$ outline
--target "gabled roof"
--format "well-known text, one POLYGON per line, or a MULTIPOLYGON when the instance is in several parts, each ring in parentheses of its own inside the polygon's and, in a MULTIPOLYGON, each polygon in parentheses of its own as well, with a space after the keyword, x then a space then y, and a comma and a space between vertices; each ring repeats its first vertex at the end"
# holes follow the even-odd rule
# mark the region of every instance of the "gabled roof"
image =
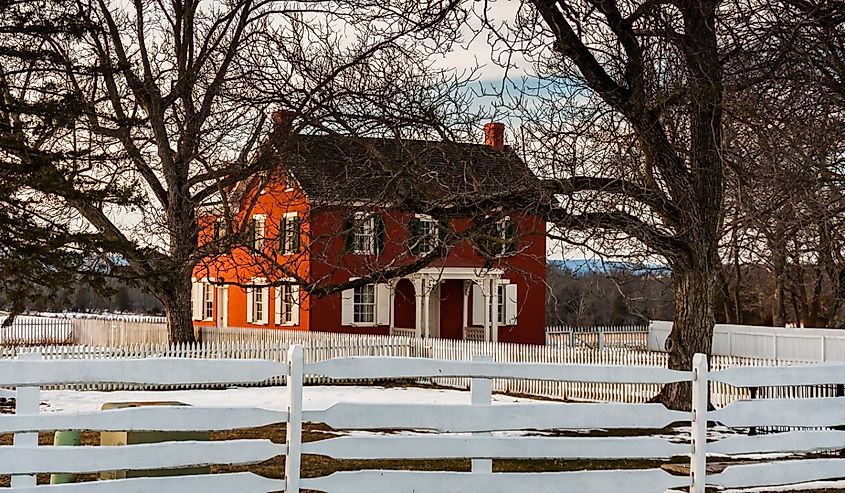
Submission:
POLYGON ((499 194, 517 187, 532 188, 539 183, 536 176, 510 147, 499 152, 487 145, 418 140, 402 140, 379 138, 355 138, 333 135, 305 135, 281 136, 274 134, 275 157, 281 169, 292 176, 310 200, 330 202, 362 201, 392 203, 400 199, 423 200, 429 203, 469 203, 489 194, 499 194))

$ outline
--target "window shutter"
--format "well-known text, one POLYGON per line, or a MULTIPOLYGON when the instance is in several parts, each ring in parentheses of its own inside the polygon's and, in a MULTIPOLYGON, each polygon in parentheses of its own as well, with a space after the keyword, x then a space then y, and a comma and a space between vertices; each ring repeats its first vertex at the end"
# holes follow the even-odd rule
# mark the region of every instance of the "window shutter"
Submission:
POLYGON ((375 253, 379 254, 384 251, 385 241, 385 226, 383 218, 379 215, 373 216, 375 231, 375 253))
POLYGON ((287 218, 283 217, 280 222, 279 229, 279 252, 283 254, 288 253, 285 248, 286 244, 286 228, 287 218))
POLYGON ((293 237, 291 243, 291 252, 299 252, 300 234, 300 221, 298 215, 291 218, 293 223, 292 231, 293 237))
POLYGON ((255 249, 256 237, 256 219, 251 219, 249 223, 247 235, 248 246, 253 249, 255 249))
POLYGON ((410 252, 414 255, 418 255, 420 251, 419 245, 420 235, 420 220, 417 218, 412 218, 409 225, 409 236, 408 240, 410 252))
POLYGON ((345 233, 344 244, 344 252, 351 252, 353 248, 354 229, 355 229, 354 221, 352 217, 345 217, 343 225, 343 229, 345 233))
POLYGON ((441 219, 438 223, 438 239, 440 244, 442 245, 445 243, 446 237, 449 231, 449 224, 447 219, 441 219))
POLYGON ((345 326, 352 325, 354 320, 354 289, 348 289, 341 292, 341 324, 345 326))
POLYGON ((262 318, 258 322, 262 324, 268 324, 269 320, 269 287, 260 288, 262 293, 262 300, 264 304, 264 308, 262 311, 262 318))
POLYGON ((192 320, 203 320, 202 300, 203 302, 203 283, 197 282, 193 282, 192 285, 191 297, 192 309, 192 320))
POLYGON ((512 326, 517 325, 518 305, 517 288, 516 284, 513 283, 505 285, 505 321, 504 325, 512 326))
POLYGON ((472 288, 472 325, 480 326, 484 326, 484 296, 480 286, 476 283, 473 283, 472 288))
POLYGON ((300 296, 300 285, 290 285, 291 295, 293 302, 291 317, 291 324, 299 326, 301 301, 300 296))
POLYGON ((376 284, 376 319, 377 325, 390 325, 390 290, 388 285, 384 283, 376 284))
POLYGON ((213 239, 218 241, 221 237, 220 230, 220 226, 221 226, 219 221, 215 221, 213 224, 213 239))
POLYGON ((253 304, 254 288, 246 288, 246 303, 247 323, 254 323, 253 316, 253 304))
POLYGON ((282 292, 281 287, 274 287, 274 312, 275 316, 274 320, 276 325, 280 325, 283 323, 281 309, 282 311, 282 292))
POLYGON ((516 224, 511 220, 507 220, 505 227, 505 238, 507 242, 505 246, 505 253, 516 253, 516 224))

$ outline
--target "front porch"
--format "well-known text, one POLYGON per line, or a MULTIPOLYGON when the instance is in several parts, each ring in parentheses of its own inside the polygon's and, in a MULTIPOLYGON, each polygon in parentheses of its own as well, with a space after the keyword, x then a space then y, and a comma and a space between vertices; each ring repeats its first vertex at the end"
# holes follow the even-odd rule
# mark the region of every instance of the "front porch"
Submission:
POLYGON ((504 271, 497 269, 482 269, 448 267, 423 269, 409 276, 389 282, 390 335, 411 337, 473 340, 498 342, 499 312, 504 309, 500 299, 499 286, 504 271))

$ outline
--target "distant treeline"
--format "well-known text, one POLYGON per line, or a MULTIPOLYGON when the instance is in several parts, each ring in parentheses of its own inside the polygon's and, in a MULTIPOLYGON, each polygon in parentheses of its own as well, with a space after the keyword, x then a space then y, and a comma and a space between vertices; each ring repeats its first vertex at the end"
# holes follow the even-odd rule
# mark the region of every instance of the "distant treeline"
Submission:
MULTIPOLYGON (((32 311, 38 311, 61 312, 65 311, 80 312, 113 312, 132 313, 150 315, 163 315, 163 308, 160 302, 148 292, 138 287, 127 286, 111 279, 105 292, 99 292, 89 285, 81 282, 77 283, 70 289, 58 290, 50 296, 41 296, 28 303, 27 310, 32 311)), ((5 309, 10 308, 4 295, 0 292, 0 308, 5 309)))

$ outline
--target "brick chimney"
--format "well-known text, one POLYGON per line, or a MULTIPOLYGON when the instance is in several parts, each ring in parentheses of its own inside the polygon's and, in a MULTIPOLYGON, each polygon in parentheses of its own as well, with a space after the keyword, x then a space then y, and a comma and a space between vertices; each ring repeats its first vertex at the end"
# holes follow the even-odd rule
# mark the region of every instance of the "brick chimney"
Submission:
POLYGON ((289 132, 291 129, 293 120, 296 115, 296 113, 292 111, 280 109, 272 112, 272 118, 274 126, 274 132, 289 132))
POLYGON ((493 122, 485 124, 484 129, 485 144, 498 151, 504 151, 504 136, 505 124, 498 122, 493 122))

